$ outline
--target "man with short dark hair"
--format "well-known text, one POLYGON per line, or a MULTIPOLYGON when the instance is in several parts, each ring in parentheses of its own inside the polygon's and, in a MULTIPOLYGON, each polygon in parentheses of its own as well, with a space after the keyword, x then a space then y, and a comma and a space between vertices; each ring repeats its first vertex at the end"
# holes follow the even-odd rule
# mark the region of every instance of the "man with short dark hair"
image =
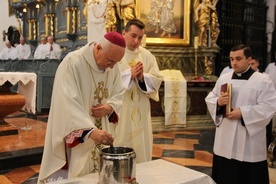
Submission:
POLYGON ((157 101, 159 100, 159 95, 158 91, 162 81, 163 81, 163 77, 160 73, 155 56, 153 55, 147 50, 141 46, 141 43, 144 33, 145 24, 136 18, 127 23, 122 34, 126 42, 126 50, 124 56, 118 65, 122 74, 122 78, 126 91, 124 97, 123 105, 121 110, 119 122, 115 130, 116 134, 114 144, 121 146, 125 146, 133 148, 136 153, 136 162, 139 163, 149 161, 152 159, 153 134, 152 131, 151 116, 150 99, 157 101))
POLYGON ((213 180, 219 184, 269 184, 269 180, 267 160, 266 133, 266 127, 276 111, 276 92, 272 82, 269 76, 255 71, 250 67, 251 53, 251 49, 245 45, 237 45, 230 50, 230 61, 234 72, 227 73, 219 77, 214 88, 205 99, 209 111, 216 127, 212 173, 213 180), (229 102, 229 98, 231 98, 232 110, 225 118, 222 114, 222 110, 229 102), (221 86, 227 83, 232 85, 232 93, 230 97, 229 92, 221 92, 221 86))

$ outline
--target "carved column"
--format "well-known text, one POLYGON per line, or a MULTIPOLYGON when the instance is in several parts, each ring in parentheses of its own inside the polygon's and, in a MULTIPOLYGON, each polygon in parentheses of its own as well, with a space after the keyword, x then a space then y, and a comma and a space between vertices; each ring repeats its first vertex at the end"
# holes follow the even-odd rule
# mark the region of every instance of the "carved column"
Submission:
POLYGON ((29 40, 36 40, 37 38, 37 20, 35 19, 28 19, 27 22, 28 22, 29 36, 29 40))
POLYGON ((75 40, 77 36, 77 13, 78 9, 76 5, 76 2, 71 0, 68 0, 68 7, 66 8, 67 14, 67 35, 68 39, 73 40, 75 40))
POLYGON ((46 35, 54 35, 54 18, 56 16, 52 13, 49 13, 45 14, 45 29, 46 35))
POLYGON ((51 0, 47 1, 47 7, 46 5, 47 11, 47 13, 45 13, 45 34, 48 36, 56 36, 54 35, 55 31, 55 20, 54 22, 55 18, 55 8, 56 2, 54 0, 51 0))

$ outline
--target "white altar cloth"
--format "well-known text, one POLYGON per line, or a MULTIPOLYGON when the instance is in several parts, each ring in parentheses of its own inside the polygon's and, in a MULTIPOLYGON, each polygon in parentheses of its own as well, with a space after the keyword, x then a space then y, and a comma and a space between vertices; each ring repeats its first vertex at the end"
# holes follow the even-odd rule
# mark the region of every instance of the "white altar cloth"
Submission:
POLYGON ((166 69, 168 70, 164 70, 160 71, 164 78, 164 100, 165 122, 165 126, 173 126, 178 125, 176 126, 186 127, 186 108, 187 88, 187 84, 186 80, 182 74, 180 70, 172 70, 166 69))
POLYGON ((0 72, 0 85, 2 85, 7 81, 9 81, 12 85, 16 85, 14 84, 18 83, 18 93, 22 94, 25 98, 26 102, 22 109, 23 110, 27 110, 27 111, 32 113, 35 114, 36 110, 35 101, 36 103, 36 82, 37 76, 35 73, 19 72, 0 72))
MULTIPOLYGON (((160 159, 151 161, 147 162, 136 164, 136 181, 140 184, 215 184, 211 177, 205 174, 173 163, 160 159)), ((98 184, 99 180, 99 176, 97 172, 93 174, 89 174, 85 176, 79 178, 60 180, 56 182, 51 182, 54 184, 98 184)))

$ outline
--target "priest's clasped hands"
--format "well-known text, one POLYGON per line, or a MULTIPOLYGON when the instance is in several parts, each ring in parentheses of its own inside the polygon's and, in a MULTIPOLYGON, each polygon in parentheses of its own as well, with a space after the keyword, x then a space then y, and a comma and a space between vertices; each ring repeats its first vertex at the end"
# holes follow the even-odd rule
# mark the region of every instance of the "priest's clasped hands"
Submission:
POLYGON ((131 78, 133 79, 137 78, 138 80, 142 80, 143 78, 143 63, 140 61, 139 61, 132 67, 131 68, 131 78))
MULTIPOLYGON (((218 98, 218 106, 224 106, 228 104, 229 96, 228 92, 221 92, 221 93, 218 98)), ((229 114, 228 112, 227 118, 232 119, 238 119, 238 120, 242 119, 242 116, 240 108, 233 108, 231 112, 229 114)))

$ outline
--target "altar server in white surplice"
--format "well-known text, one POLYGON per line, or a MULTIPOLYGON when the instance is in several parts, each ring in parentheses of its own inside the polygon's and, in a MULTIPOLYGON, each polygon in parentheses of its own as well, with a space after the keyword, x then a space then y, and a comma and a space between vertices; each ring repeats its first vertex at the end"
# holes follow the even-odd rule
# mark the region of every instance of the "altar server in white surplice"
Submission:
POLYGON ((205 100, 209 111, 216 127, 212 173, 213 178, 216 183, 231 184, 242 184, 246 183, 255 184, 269 184, 267 160, 266 127, 276 111, 276 92, 272 82, 269 76, 256 71, 250 68, 251 50, 247 45, 237 45, 230 50, 230 61, 234 72, 227 73, 219 77, 213 90, 208 95, 205 100), (232 111, 224 118, 221 111, 228 102, 229 96, 229 92, 221 93, 221 85, 227 83, 232 84, 232 111))
POLYGON ((27 44, 25 43, 25 39, 24 37, 20 37, 20 44, 17 45, 16 48, 17 55, 16 58, 21 59, 27 59, 31 58, 31 47, 27 44))
POLYGON ((15 59, 16 57, 16 48, 13 47, 9 41, 8 41, 4 44, 6 45, 2 50, 0 54, 0 59, 15 59))
POLYGON ((266 73, 270 76, 273 82, 275 88, 276 90, 276 62, 272 62, 274 63, 271 63, 266 67, 265 72, 266 73))
POLYGON ((38 182, 40 184, 57 180, 62 179, 78 177, 99 171, 100 152, 104 145, 111 145, 115 139, 113 138, 115 125, 118 121, 119 112, 122 105, 122 100, 125 89, 123 86, 119 69, 116 63, 122 59, 125 51, 125 41, 121 34, 114 32, 110 32, 97 42, 91 42, 80 49, 67 54, 59 66, 56 72, 50 109, 47 126, 43 155, 38 182))
POLYGON ((49 54, 49 50, 48 52, 46 45, 47 43, 47 39, 46 36, 45 37, 44 35, 40 37, 40 43, 37 47, 34 54, 34 59, 45 59, 47 54, 49 54))
POLYGON ((158 102, 159 98, 158 91, 162 81, 163 81, 163 77, 160 73, 155 57, 147 50, 140 46, 144 33, 144 29, 145 25, 140 20, 134 19, 126 23, 125 29, 122 33, 125 39, 127 47, 123 58, 118 65, 122 73, 122 77, 124 84, 127 89, 124 98, 122 109, 120 116, 119 122, 115 130, 116 134, 115 135, 114 145, 131 147, 136 151, 136 162, 139 163, 149 161, 152 159, 152 152, 153 140, 151 118, 150 98, 158 102))
POLYGON ((62 52, 62 51, 59 44, 55 43, 52 36, 48 36, 47 38, 47 42, 49 42, 45 45, 47 53, 46 58, 48 57, 50 59, 56 59, 60 60, 60 59, 62 52))

